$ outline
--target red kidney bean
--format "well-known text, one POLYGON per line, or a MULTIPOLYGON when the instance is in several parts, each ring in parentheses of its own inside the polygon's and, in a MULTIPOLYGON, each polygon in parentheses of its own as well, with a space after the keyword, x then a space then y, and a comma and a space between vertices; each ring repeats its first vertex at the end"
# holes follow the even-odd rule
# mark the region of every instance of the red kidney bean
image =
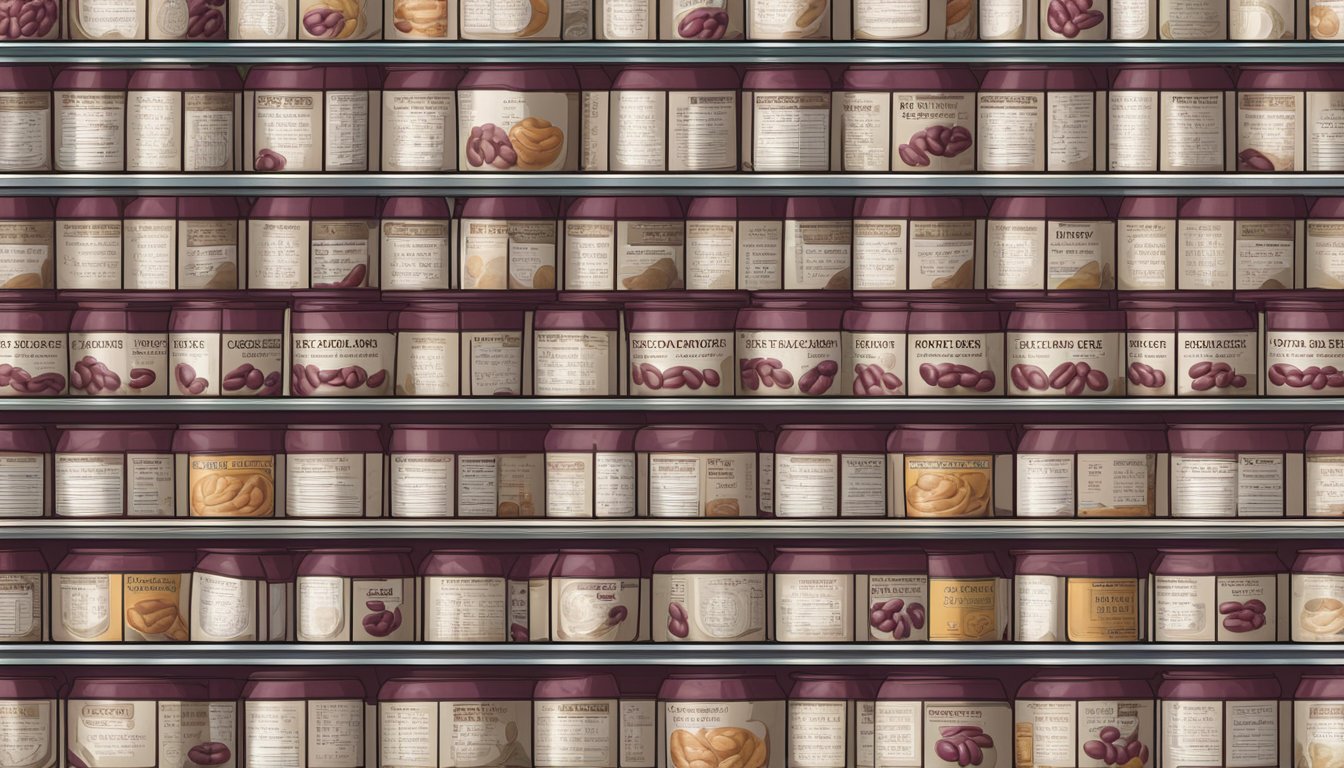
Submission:
POLYGON ((1238 170, 1245 171, 1255 171, 1262 172, 1275 170, 1273 162, 1258 150, 1251 148, 1239 151, 1238 156, 1239 163, 1238 170))
POLYGON ((1074 363, 1066 362, 1058 365, 1051 373, 1049 377, 1049 384, 1051 388, 1065 388, 1072 382, 1078 372, 1074 363))
POLYGON ((388 374, 386 370, 380 368, 380 370, 368 376, 367 380, 365 383, 368 388, 373 389, 377 389, 383 386, 387 378, 388 374))
POLYGON ((1093 391, 1102 392, 1108 389, 1110 385, 1108 376, 1102 370, 1092 369, 1085 375, 1086 386, 1093 391))

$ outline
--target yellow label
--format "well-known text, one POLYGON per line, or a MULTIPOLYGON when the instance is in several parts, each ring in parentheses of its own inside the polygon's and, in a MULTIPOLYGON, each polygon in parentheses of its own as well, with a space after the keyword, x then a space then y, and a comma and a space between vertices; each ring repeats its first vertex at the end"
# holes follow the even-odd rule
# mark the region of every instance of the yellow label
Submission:
POLYGON ((190 493, 190 517, 272 517, 274 513, 275 489, 275 457, 270 455, 255 456, 191 456, 188 477, 190 493))
POLYGON ((1077 642, 1133 642, 1138 640, 1138 583, 1136 579, 1097 579, 1069 578, 1067 582, 1067 628, 1069 640, 1077 642))
POLYGON ((129 641, 139 640, 180 642, 188 639, 187 617, 184 610, 189 574, 128 574, 123 577, 123 603, 125 607, 125 639, 129 641))
POLYGON ((997 622, 999 581, 993 578, 977 579, 929 579, 930 594, 929 641, 990 641, 1002 639, 999 635, 997 622))
POLYGON ((1016 753, 1014 765, 1018 768, 1033 768, 1034 762, 1034 742, 1033 725, 1028 722, 1020 722, 1015 724, 1015 747, 1016 753))
POLYGON ((988 455, 948 456, 925 455, 905 456, 905 482, 906 516, 914 518, 988 517, 992 515, 991 500, 993 485, 993 457, 988 455))

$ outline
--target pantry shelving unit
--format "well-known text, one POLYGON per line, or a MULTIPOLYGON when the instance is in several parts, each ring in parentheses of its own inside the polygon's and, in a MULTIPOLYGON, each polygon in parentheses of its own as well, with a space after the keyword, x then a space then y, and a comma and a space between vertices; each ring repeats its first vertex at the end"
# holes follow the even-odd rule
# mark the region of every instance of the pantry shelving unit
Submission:
MULTIPOLYGON (((645 539, 654 541, 773 540, 797 541, 886 539, 923 542, 944 540, 1027 541, 1046 539, 1095 540, 1162 540, 1279 541, 1344 540, 1344 526, 1333 520, 1060 520, 969 520, 949 523, 932 520, 752 520, 748 521, 547 519, 543 520, 517 520, 444 518, 439 520, 383 519, 352 521, 278 519, 239 521, 190 519, 174 520, 0 520, 0 539, 149 540, 215 541, 226 539, 284 540, 288 539, 359 540, 518 540, 535 539, 564 541, 645 539)), ((7 647, 0 645, 0 662, 7 647)))
POLYGON ((7 644, 4 649, 6 663, 46 666, 106 664, 151 665, 347 665, 370 666, 469 665, 522 667, 663 665, 692 666, 750 665, 806 668, 810 666, 921 666, 940 664, 964 666, 1031 665, 1072 666, 1134 665, 1183 666, 1217 664, 1250 664, 1262 666, 1315 666, 1339 664, 1340 647, 1330 644, 1026 644, 834 644, 748 643, 732 644, 607 644, 599 646, 573 643, 463 644, 394 643, 344 644, 255 644, 173 643, 101 644, 7 644))

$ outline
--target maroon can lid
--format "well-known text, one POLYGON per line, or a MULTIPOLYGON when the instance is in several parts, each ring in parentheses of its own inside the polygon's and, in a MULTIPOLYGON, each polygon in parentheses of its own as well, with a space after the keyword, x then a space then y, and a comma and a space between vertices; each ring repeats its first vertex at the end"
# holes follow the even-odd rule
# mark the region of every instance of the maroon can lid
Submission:
POLYGON ((1120 301, 1121 309, 1125 311, 1128 330, 1209 331, 1254 331, 1259 324, 1253 305, 1247 304, 1181 306, 1182 298, 1179 294, 1171 294, 1167 301, 1120 301))
POLYGON ((792 673, 794 683, 788 697, 791 701, 809 700, 858 701, 871 701, 875 699, 878 686, 877 681, 867 678, 854 676, 800 673, 792 673))
POLYGON ((335 669, 322 668, 296 670, 255 672, 251 674, 242 692, 242 700, 247 701, 306 700, 364 700, 366 696, 365 687, 357 677, 341 677, 335 669))
POLYGON ((146 428, 142 426, 99 425, 95 426, 58 426, 60 433, 56 446, 56 453, 155 453, 166 454, 172 452, 173 428, 146 428))
POLYGON ((1344 453, 1344 424, 1340 425, 1321 425, 1313 427, 1308 431, 1304 448, 1307 453, 1344 453))
POLYGON ((1009 454, 1013 453, 1012 428, 1005 425, 979 424, 926 424, 922 425, 906 425, 892 431, 887 442, 887 450, 891 453, 911 454, 930 453, 967 454, 987 453, 992 454, 1009 454))
POLYGON ((43 426, 30 424, 9 424, 0 426, 0 450, 9 452, 45 454, 51 452, 51 443, 43 426))
POLYGON ((1159 549, 1157 557, 1150 568, 1154 575, 1218 575, 1275 574, 1284 572, 1285 568, 1275 552, 1209 548, 1205 549, 1159 549))
POLYGON ((59 69, 53 82, 53 89, 57 91, 109 91, 126 90, 130 75, 129 70, 90 65, 69 65, 59 69))
POLYGON ((309 550, 298 564, 297 573, 298 577, 317 576, 358 577, 368 578, 383 577, 394 577, 407 578, 415 575, 415 568, 410 557, 410 548, 371 548, 323 548, 309 550))
POLYGON ((429 552, 420 564, 419 571, 420 576, 457 576, 505 579, 512 564, 510 557, 503 555, 475 550, 457 549, 438 549, 429 552))
POLYGON ((1071 424, 1067 425, 1029 425, 1023 427, 1024 431, 1018 443, 1017 453, 1067 454, 1083 452, 1106 453, 1162 453, 1167 451, 1166 428, 1161 425, 1126 425, 1071 424))
POLYGON ((643 301, 626 304, 627 331, 631 333, 653 332, 732 331, 735 326, 739 306, 745 303, 746 297, 742 292, 722 292, 728 294, 720 299, 705 301, 643 301))
POLYGON ((380 688, 378 696, 380 702, 424 701, 435 702, 516 701, 531 702, 535 683, 531 679, 495 677, 484 675, 451 677, 435 670, 432 676, 395 678, 385 681, 380 688))
POLYGON ((571 200, 565 212, 566 219, 618 220, 656 220, 679 221, 684 220, 684 209, 679 198, 668 196, 632 196, 628 197, 579 197, 571 200))
POLYGON ((555 220, 559 217, 558 199, 546 197, 473 197, 466 200, 459 216, 463 219, 555 220))
POLYGON ((856 573, 872 575, 877 574, 907 574, 922 575, 928 573, 928 558, 922 551, 878 548, 798 547, 778 547, 770 567, 771 573, 856 573))
POLYGON ((1251 90, 1262 90, 1275 91, 1292 90, 1315 91, 1333 91, 1344 90, 1344 73, 1337 67, 1281 66, 1239 66, 1238 91, 1251 90))
POLYGON ((635 438, 638 431, 637 427, 629 427, 598 425, 559 425, 553 427, 547 432, 544 443, 545 452, 551 453, 621 452, 627 453, 635 451, 635 438))
POLYGON ((1145 679, 1133 677, 1101 677, 1046 674, 1034 677, 1022 684, 1016 695, 1016 700, 1150 700, 1154 698, 1154 691, 1145 679))
POLYGON ((1264 304, 1264 327, 1266 331, 1344 331, 1344 305, 1327 301, 1315 301, 1308 299, 1297 300, 1271 300, 1264 304))
POLYGON ((955 701, 960 702, 1007 701, 1008 696, 1000 681, 995 679, 907 675, 892 675, 882 683, 877 695, 878 701, 955 701))
POLYGON ((1167 442, 1171 453, 1231 453, 1235 452, 1262 453, 1278 452, 1299 453, 1305 449, 1306 436, 1302 429, 1268 424, 1171 424, 1168 429, 1167 442))
POLYGON ((976 92, 979 87, 979 82, 969 67, 958 65, 932 65, 910 64, 906 65, 855 65, 848 67, 842 75, 841 86, 846 91, 893 91, 976 92))
POLYGON ((849 197, 815 196, 817 197, 790 197, 786 199, 784 218, 788 220, 852 220, 854 208, 854 199, 849 197))
POLYGON ((0 220, 45 220, 54 218, 55 209, 50 198, 46 197, 29 196, 25 197, 0 197, 0 220))
POLYGON ((1241 196, 1237 197, 1194 197, 1181 199, 1178 216, 1182 219, 1252 219, 1256 220, 1271 219, 1304 219, 1308 213, 1305 199, 1299 196, 1241 196))
POLYGON ((81 301, 71 317, 70 330, 74 332, 112 332, 167 333, 170 311, 167 306, 151 303, 140 303, 97 301, 81 301))
POLYGON ((1012 550, 1015 561, 1015 574, 1114 579, 1126 578, 1135 580, 1140 576, 1133 552, 1099 549, 1058 550, 1012 550))
POLYGON ((1281 694, 1281 688, 1277 678, 1269 674, 1260 673, 1250 668, 1245 668, 1234 671, 1185 671, 1164 673, 1158 691, 1158 697, 1164 701, 1197 700, 1225 701, 1232 700, 1277 700, 1281 694))
POLYGON ((1311 205, 1309 211, 1309 219, 1344 219, 1344 197, 1318 197, 1311 205))
POLYGON ((1014 331, 1045 332, 1076 332, 1080 331, 1117 332, 1125 330, 1126 314, 1118 310, 1045 302, 1020 303, 1008 316, 1007 329, 1014 331))
POLYGON ((425 294, 407 300, 407 304, 396 314, 396 326, 399 331, 412 331, 457 332, 461 328, 459 307, 457 303, 433 295, 425 294))
POLYGON ((862 306, 845 312, 842 323, 843 330, 853 332, 888 333, 905 333, 909 328, 910 313, 906 308, 889 307, 862 306))
POLYGON ((1120 204, 1117 215, 1118 219, 1162 220, 1169 219, 1173 220, 1178 217, 1179 199, 1175 197, 1155 197, 1141 196, 1124 198, 1120 204))
POLYGON ((1228 68, 1220 66, 1129 65, 1118 68, 1111 79, 1111 89, 1118 91, 1199 91, 1203 90, 1222 91, 1234 91, 1235 85, 1228 68))
POLYGON ((957 552, 941 551, 928 551, 929 578, 1005 578, 1007 575, 994 553, 985 551, 957 552))
POLYGON ((418 197, 398 196, 384 199, 382 203, 382 216, 383 220, 396 219, 451 220, 453 216, 453 212, 446 199, 442 197, 418 197))
POLYGON ((248 219, 294 220, 306 220, 311 218, 313 198, 307 197, 258 197, 253 201, 247 214, 248 219))
POLYGON ((0 700, 53 700, 58 698, 58 686, 55 678, 40 676, 24 677, 16 676, 14 677, 0 677, 0 700))
POLYGON ((639 554, 633 551, 625 550, 595 549, 561 549, 557 554, 550 574, 552 578, 639 579, 643 574, 639 554))
POLYGON ((458 86, 459 90, 552 91, 567 92, 580 90, 578 77, 573 67, 554 65, 548 66, 506 65, 475 66, 468 69, 458 86))
POLYGON ((768 566, 766 559, 756 549, 732 548, 674 548, 654 562, 654 573, 766 573, 768 566))
POLYGON ((7 573, 31 573, 46 574, 49 569, 45 559, 40 551, 35 549, 2 549, 0 553, 0 572, 7 573))
POLYGON ((461 67, 453 65, 421 64, 388 65, 383 68, 384 74, 382 89, 386 91, 451 91, 456 87, 464 75, 464 71, 461 67))
POLYGON ((986 217, 988 210, 982 198, 967 196, 954 197, 936 196, 932 197, 859 197, 854 200, 853 219, 903 219, 926 220, 976 219, 986 217))
POLYGON ((240 212, 235 198, 215 196, 167 197, 137 197, 125 206, 123 218, 134 219, 232 220, 240 219, 240 212))
POLYGON ((834 83, 831 74, 822 66, 811 66, 766 65, 748 67, 743 77, 742 84, 742 91, 766 91, 775 90, 798 91, 831 91, 834 83))
POLYGON ((311 199, 311 211, 313 220, 375 219, 379 217, 379 210, 378 199, 372 196, 354 197, 342 196, 344 197, 323 197, 311 199))
POLYGON ((1305 549, 1298 551, 1291 569, 1293 573, 1310 573, 1340 575, 1344 575, 1344 549, 1305 549))
POLYGON ((289 426, 285 432, 284 443, 285 452, 291 454, 355 453, 384 453, 378 425, 351 424, 339 425, 319 425, 305 424, 289 426))
POLYGON ((51 91, 53 86, 53 78, 51 69, 44 65, 12 65, 8 66, 0 66, 0 90, 9 92, 28 91, 51 91))
MULTIPOLYGON (((342 331, 359 331, 373 333, 380 333, 393 330, 393 312, 390 307, 378 304, 375 298, 377 291, 367 291, 369 299, 353 298, 304 298, 295 300, 291 314, 291 330, 296 333, 342 331)), ((367 293, 363 291, 345 291, 341 293, 367 293)), ((306 292, 304 296, 311 296, 315 292, 306 292)))
POLYGON ((620 326, 620 310, 615 307, 586 307, 554 305, 538 308, 533 315, 533 326, 535 330, 596 330, 617 331, 620 326))
POLYGON ((767 701, 785 699, 785 694, 777 679, 761 675, 713 673, 678 673, 669 675, 664 681, 658 692, 658 699, 665 701, 767 701))
POLYGON ((63 197, 58 199, 55 208, 55 218, 59 220, 63 219, 74 220, 120 220, 123 216, 121 198, 111 197, 63 197))
POLYGON ((254 425, 205 424, 201 425, 180 425, 173 436, 173 453, 206 454, 228 454, 232 453, 269 455, 282 453, 284 449, 284 430, 277 428, 254 425))
POLYGON ((226 332, 283 335, 284 317, 287 305, 281 302, 211 301, 186 301, 174 305, 169 320, 169 332, 226 332))
POLYGON ((624 67, 612 82, 611 89, 617 91, 625 90, 646 91, 737 91, 740 85, 740 78, 735 70, 728 66, 656 66, 641 65, 624 67))
POLYGON ((465 454, 522 453, 542 453, 548 429, 542 426, 522 425, 463 425, 459 424, 419 425, 393 424, 389 453, 442 453, 465 454))
POLYGON ((556 553, 527 553, 519 555, 509 572, 508 579, 512 581, 519 581, 549 578, 552 569, 557 557, 556 553))
POLYGON ((782 454, 809 454, 858 453, 879 454, 884 452, 888 433, 886 429, 860 425, 838 425, 810 424, 806 425, 784 425, 780 427, 775 450, 782 454))
POLYGON ((145 701, 209 701, 208 687, 187 680, 162 677, 81 677, 75 679, 68 694, 70 700, 122 700, 145 701))
POLYGON ((246 77, 244 87, 247 91, 262 90, 377 90, 381 88, 381 78, 377 67, 343 65, 332 65, 280 64, 276 65, 261 65, 250 67, 246 77))
POLYGON ((192 571, 196 562, 195 553, 190 551, 155 549, 131 549, 75 548, 68 551, 54 573, 187 573, 192 571))
POLYGON ((619 691, 615 677, 609 674, 589 674, 591 675, 556 676, 537 680, 532 697, 537 700, 595 699, 619 699, 619 691))
POLYGON ((783 220, 785 202, 784 198, 771 196, 769 197, 701 197, 692 199, 687 208, 687 218, 693 220, 783 220))
POLYGON ((132 72, 128 81, 128 90, 141 91, 242 91, 243 81, 236 68, 229 66, 208 66, 160 66, 139 68, 132 72))
POLYGON ((795 302, 772 301, 766 306, 752 306, 739 309, 736 326, 738 330, 784 331, 830 331, 839 332, 847 301, 839 298, 833 303, 823 303, 800 297, 795 302))
POLYGON ((988 304, 976 303, 932 302, 917 302, 910 305, 910 315, 908 331, 912 333, 1001 333, 1004 329, 1004 313, 998 308, 988 304))
POLYGON ((757 452, 757 436, 754 428, 743 426, 699 425, 651 425, 638 430, 635 440, 635 449, 639 452, 684 452, 753 453, 757 452))
POLYGON ((1301 677, 1293 697, 1298 700, 1337 700, 1344 699, 1344 673, 1337 671, 1331 674, 1306 674, 1301 677))
POLYGON ((1092 91, 1102 87, 1092 70, 1084 67, 1064 67, 1040 65, 991 68, 982 76, 980 90, 985 91, 1092 91))
POLYGON ((1002 197, 995 199, 990 207, 988 215, 990 219, 1092 220, 1106 220, 1110 218, 1110 213, 1102 197, 1088 196, 1090 197, 1002 197))
MULTIPOLYGON (((21 300, 19 296, 2 296, 0 300, 0 330, 18 333, 38 333, 63 334, 70 329, 72 313, 68 305, 53 302, 21 300)), ((16 291, 13 293, 30 293, 16 291)))
POLYGON ((235 578, 272 582, 289 582, 294 580, 294 566, 289 552, 285 550, 268 549, 208 548, 197 551, 199 558, 195 567, 195 571, 235 578))

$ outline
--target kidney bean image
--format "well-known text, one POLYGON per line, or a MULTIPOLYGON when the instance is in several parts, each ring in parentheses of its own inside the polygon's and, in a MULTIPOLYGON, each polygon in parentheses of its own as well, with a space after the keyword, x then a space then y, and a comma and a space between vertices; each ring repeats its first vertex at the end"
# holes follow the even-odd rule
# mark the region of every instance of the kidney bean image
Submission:
POLYGON ((357 264, 341 279, 333 283, 322 283, 314 284, 312 288, 319 289, 334 289, 355 288, 364 287, 368 269, 366 265, 362 264, 357 264))
POLYGON ((133 368, 130 373, 130 377, 128 385, 131 389, 138 390, 144 389, 152 385, 157 379, 157 375, 152 369, 144 368, 133 368))
POLYGON ((466 145, 466 155, 468 163, 473 167, 482 167, 488 165, 504 171, 515 166, 518 159, 517 153, 508 135, 508 130, 493 123, 486 123, 471 129, 466 145))
POLYGON ((66 378, 59 373, 51 372, 33 376, 23 368, 7 364, 0 364, 0 387, 9 387, 21 395, 42 396, 49 396, 63 394, 66 388, 66 378))
POLYGON ((198 395, 202 393, 208 388, 209 384, 207 380, 196 375, 194 367, 185 363, 180 363, 175 366, 174 375, 178 390, 181 394, 198 395))
MULTIPOLYGON (((762 387, 769 388, 777 386, 782 389, 787 389, 793 386, 794 382, 793 374, 783 367, 782 363, 777 358, 753 358, 739 362, 742 387, 749 391, 756 391, 762 387)), ((832 361, 826 361, 810 371, 815 371, 827 362, 838 371, 838 366, 832 361)), ((808 382, 815 388, 817 384, 815 379, 808 382)), ((829 389, 830 380, 824 384, 829 389)))
POLYGON ((1085 391, 1104 392, 1110 387, 1110 379, 1102 370, 1092 368, 1087 362, 1066 362, 1058 365, 1047 375, 1044 370, 1037 366, 1029 364, 1016 364, 1008 371, 1015 391, 1020 392, 1038 391, 1043 392, 1063 389, 1066 396, 1081 396, 1085 391))
POLYGON ((1052 31, 1069 39, 1076 38, 1082 31, 1099 25, 1104 19, 1104 14, 1100 11, 1092 8, 1092 0, 1050 0, 1047 9, 1047 24, 1052 31))
POLYGON ((54 0, 6 0, 0 3, 0 39, 39 39, 47 37, 59 21, 59 4, 54 0))
POLYGON ((1242 633, 1254 631, 1264 626, 1267 620, 1265 616, 1267 606, 1262 600, 1252 599, 1245 602, 1227 601, 1220 604, 1218 610, 1223 617, 1222 622, 1223 628, 1234 633, 1242 633))
POLYGON ((894 640, 908 639, 914 630, 922 629, 924 622, 924 607, 916 602, 906 603, 902 598, 893 598, 886 601, 872 604, 870 611, 870 626, 880 632, 890 633, 894 640))
POLYGON ((188 9, 189 19, 186 35, 187 39, 196 40, 206 40, 225 39, 227 31, 225 25, 225 0, 188 0, 188 9))
POLYGON ((996 384, 996 377, 992 370, 978 371, 972 367, 961 364, 947 363, 923 363, 919 369, 920 378, 929 386, 942 389, 967 388, 984 393, 993 390, 996 384))
POLYGON ((281 376, 279 370, 266 375, 263 381, 262 386, 257 395, 261 397, 273 396, 277 396, 281 394, 281 376))
POLYGON ((693 10, 684 16, 678 24, 677 34, 681 39, 718 40, 725 36, 728 25, 728 14, 726 10, 710 7, 701 7, 693 10))
POLYGON ((896 374, 884 370, 882 366, 875 363, 869 364, 860 363, 854 366, 854 381, 852 387, 853 394, 857 396, 881 396, 902 394, 903 382, 896 374))
POLYGON ((511 639, 515 642, 528 642, 530 639, 530 634, 526 626, 516 623, 511 623, 510 628, 510 633, 511 639))
POLYGON ((232 756, 229 747, 225 744, 218 742, 204 742, 190 748, 187 755, 188 759, 195 765, 204 766, 222 765, 228 762, 232 756))
POLYGON ((314 38, 334 38, 340 35, 346 25, 346 17, 340 10, 328 8, 318 7, 310 10, 303 15, 302 22, 305 30, 314 38))
POLYGON ((1310 366, 1300 369, 1290 364, 1280 363, 1270 367, 1267 376, 1272 384, 1296 389, 1307 388, 1319 390, 1344 386, 1344 373, 1334 366, 1310 366))
POLYGON ((370 375, 362 366, 348 366, 337 369, 320 369, 313 365, 294 364, 291 371, 291 388, 294 394, 301 396, 309 396, 315 394, 323 386, 335 388, 356 389, 363 386, 373 389, 381 387, 387 380, 387 372, 384 368, 370 375))
POLYGON ((937 124, 925 128, 914 133, 907 142, 898 146, 898 154, 907 166, 916 167, 924 167, 931 164, 930 156, 936 156, 950 159, 957 156, 969 149, 972 143, 972 137, 969 129, 963 126, 948 126, 937 124))
POLYGON ((689 366, 678 365, 662 370, 650 363, 632 364, 632 383, 656 391, 686 388, 695 391, 700 390, 703 386, 716 387, 721 383, 721 377, 717 370, 710 368, 702 369, 689 366))
POLYGON ((259 149, 254 162, 254 168, 258 171, 281 171, 286 167, 287 159, 281 154, 268 148, 259 149))
POLYGON ((1120 766, 1128 764, 1137 759, 1140 766, 1147 764, 1149 755, 1148 748, 1138 738, 1137 730, 1124 737, 1118 727, 1108 725, 1098 729, 1097 738, 1086 741, 1083 746, 1084 753, 1091 759, 1103 762, 1106 766, 1120 766))
POLYGON ((1245 171, 1267 172, 1276 170, 1273 161, 1256 149, 1249 148, 1238 152, 1238 170, 1245 171))
MULTIPOLYGON (((798 380, 798 388, 803 395, 818 396, 825 394, 832 385, 839 366, 835 361, 826 360, 805 372, 798 380)), ((781 382, 781 386, 787 386, 781 382)), ((779 382, 778 376, 775 381, 779 382)))
POLYGON ((1187 372, 1191 380, 1191 388, 1197 391, 1206 391, 1211 389, 1240 388, 1245 387, 1248 381, 1245 376, 1237 373, 1230 364, 1224 362, 1202 361, 1192 365, 1187 372))
POLYGON ((689 618, 686 609, 680 603, 674 602, 670 602, 668 606, 668 612, 669 616, 667 625, 668 633, 672 636, 677 638, 684 639, 688 637, 690 633, 689 626, 689 618))
POLYGON ((367 634, 374 637, 385 637, 396 631, 402 625, 402 614, 399 605, 391 611, 386 610, 385 604, 381 601, 366 601, 366 607, 370 612, 363 617, 362 624, 367 634))
POLYGON ((225 391, 257 390, 264 384, 264 376, 261 370, 249 363, 243 363, 225 374, 221 382, 221 388, 225 391))
MULTIPOLYGON (((70 379, 72 391, 80 391, 87 395, 116 394, 122 383, 119 375, 111 370, 102 362, 91 356, 85 356, 73 364, 70 379)), ((12 384, 20 379, 17 373, 12 375, 12 384)), ((27 384, 30 379, 25 373, 22 383, 27 384)))
POLYGON ((370 375, 367 380, 366 386, 371 389, 376 389, 384 385, 388 375, 386 370, 380 368, 380 370, 370 375))
POLYGON ((1128 369, 1128 378, 1131 384, 1151 388, 1162 388, 1166 382, 1165 373, 1161 370, 1140 362, 1132 362, 1128 369))
POLYGON ((981 727, 969 726, 942 726, 939 730, 940 737, 935 744, 935 752, 939 758, 947 762, 954 762, 963 768, 981 765, 984 761, 984 750, 994 747, 992 737, 984 732, 981 727))

